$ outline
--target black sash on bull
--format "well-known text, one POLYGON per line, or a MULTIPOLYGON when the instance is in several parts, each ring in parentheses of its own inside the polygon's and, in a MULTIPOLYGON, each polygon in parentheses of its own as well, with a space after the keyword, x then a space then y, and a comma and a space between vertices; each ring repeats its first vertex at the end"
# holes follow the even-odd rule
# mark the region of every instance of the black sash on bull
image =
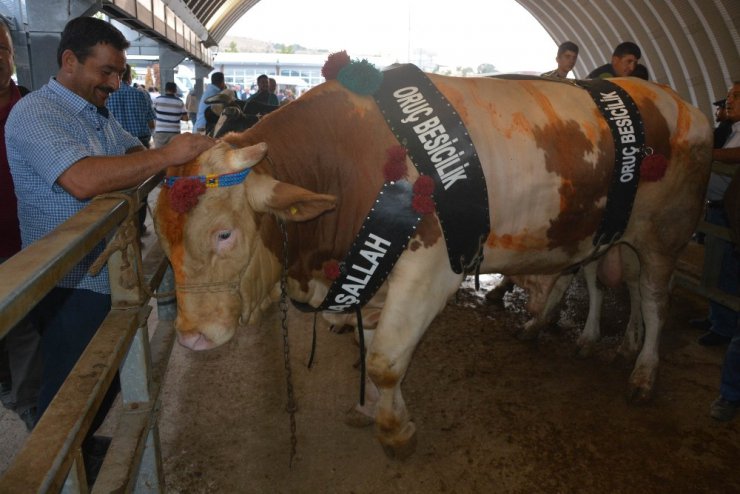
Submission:
POLYGON ((451 268, 456 273, 467 273, 476 269, 482 258, 482 248, 490 229, 487 189, 479 158, 467 129, 452 105, 420 69, 412 64, 402 64, 383 70, 383 83, 374 97, 391 130, 408 153, 419 173, 432 177, 435 181, 434 200, 446 243, 451 268))
POLYGON ((592 241, 596 247, 613 242, 621 237, 627 227, 637 190, 640 173, 640 164, 644 155, 645 143, 645 134, 639 109, 627 92, 619 86, 605 79, 594 79, 590 80, 578 80, 574 83, 587 90, 593 99, 609 126, 613 137, 615 150, 615 162, 604 214, 592 241))
MULTIPOLYGON (((451 105, 424 74, 415 65, 407 64, 383 72, 383 84, 375 94, 375 98, 390 127, 420 173, 432 178, 435 183, 433 197, 446 241, 451 268, 457 273, 468 272, 478 267, 482 257, 482 248, 489 231, 489 217, 486 185, 478 156, 466 128, 451 105), (426 133, 437 136, 446 135, 437 146, 425 151, 422 140, 426 133)), ((333 281, 325 298, 318 308, 305 303, 293 301, 295 307, 305 311, 356 312, 370 300, 384 282, 413 235, 422 216, 411 207, 412 185, 405 180, 385 183, 343 262, 339 264, 339 276, 333 281)))

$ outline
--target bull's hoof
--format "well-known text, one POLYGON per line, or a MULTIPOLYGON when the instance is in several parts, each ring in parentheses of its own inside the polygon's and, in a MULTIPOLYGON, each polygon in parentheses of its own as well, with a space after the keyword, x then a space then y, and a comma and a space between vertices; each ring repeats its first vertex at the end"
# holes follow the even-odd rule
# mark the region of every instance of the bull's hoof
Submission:
POLYGON ((357 428, 362 428, 367 427, 375 423, 375 419, 357 408, 354 405, 351 409, 346 412, 344 420, 344 424, 357 428))
POLYGON ((595 345, 590 342, 580 343, 579 341, 576 353, 576 357, 583 359, 590 358, 594 354, 595 350, 595 345))
POLYGON ((647 390, 643 388, 635 387, 631 386, 627 394, 627 402, 633 405, 642 405, 646 404, 650 402, 652 398, 652 390, 647 390))
POLYGON ((639 350, 636 345, 632 345, 631 343, 625 341, 619 346, 617 350, 617 354, 624 358, 627 361, 633 361, 638 356, 639 350))
POLYGON ((540 333, 541 326, 532 324, 531 325, 527 323, 523 328, 516 333, 516 338, 521 341, 533 341, 537 339, 540 333))
POLYGON ((408 458, 415 452, 417 443, 415 425, 411 422, 407 422, 403 430, 391 438, 381 435, 379 439, 383 448, 384 452, 388 458, 396 460, 404 460, 408 458))

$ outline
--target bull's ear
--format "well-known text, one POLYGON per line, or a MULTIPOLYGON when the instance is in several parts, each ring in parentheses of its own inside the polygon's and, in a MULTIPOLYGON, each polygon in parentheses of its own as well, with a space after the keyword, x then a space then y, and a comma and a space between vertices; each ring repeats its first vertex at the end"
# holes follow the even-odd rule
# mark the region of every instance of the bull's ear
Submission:
POLYGON ((263 142, 261 143, 230 151, 230 159, 228 160, 231 167, 234 171, 240 171, 253 166, 260 162, 264 157, 267 151, 267 144, 263 142))
POLYGON ((318 194, 297 186, 275 180, 270 177, 262 175, 250 177, 248 189, 248 196, 251 204, 256 211, 271 213, 286 221, 306 221, 314 218, 327 211, 334 209, 336 205, 336 197, 332 195, 318 194))

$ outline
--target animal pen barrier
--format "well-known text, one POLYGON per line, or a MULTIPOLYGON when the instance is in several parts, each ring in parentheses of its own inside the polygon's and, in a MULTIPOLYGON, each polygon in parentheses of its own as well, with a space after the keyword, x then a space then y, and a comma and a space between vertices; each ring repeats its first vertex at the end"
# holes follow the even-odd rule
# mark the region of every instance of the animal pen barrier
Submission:
MULTIPOLYGON (((116 374, 120 372, 122 408, 112 442, 92 492, 162 492, 163 483, 157 421, 160 389, 174 340, 173 322, 176 308, 174 296, 158 300, 159 322, 150 339, 147 320, 151 311, 149 294, 157 287, 164 293, 174 288, 172 272, 156 241, 141 264, 134 262, 134 246, 130 243, 115 251, 107 261, 110 275, 112 309, 9 468, 0 480, 0 493, 60 492, 85 494, 88 490, 81 450, 81 444, 105 394, 116 374), (150 289, 144 290, 131 275, 131 267, 144 275, 140 278, 150 289)), ((0 336, 4 335, 34 307, 66 273, 102 240, 108 238, 120 227, 121 232, 133 227, 143 199, 159 182, 153 177, 135 189, 94 199, 84 209, 46 236, 0 265, 0 336)), ((139 233, 134 233, 133 242, 139 242, 139 233)))
MULTIPOLYGON (((53 492, 87 492, 80 446, 100 403, 116 372, 120 369, 123 407, 113 441, 92 492, 162 492, 164 488, 158 433, 159 394, 174 339, 175 297, 158 300, 159 322, 150 339, 147 321, 150 310, 148 294, 138 286, 125 288, 121 280, 123 256, 117 251, 108 261, 113 305, 110 313, 11 466, 0 480, 0 493, 53 492)), ((63 224, 52 233, 0 265, 0 338, 29 312, 60 279, 96 245, 118 228, 125 219, 133 217, 128 200, 108 197, 95 199, 85 209, 63 224)), ((740 308, 740 297, 731 297, 715 289, 719 260, 712 255, 711 240, 705 256, 702 277, 695 277, 681 271, 676 272, 677 282, 691 290, 735 308, 740 308)), ((175 282, 159 244, 155 242, 143 263, 144 278, 149 289, 159 286, 162 293, 172 290, 175 282)), ((127 194, 140 206, 142 200, 159 182, 154 177, 127 194)), ((729 230, 701 222, 698 230, 729 240, 729 230)), ((731 176, 735 169, 715 163, 715 169, 731 176)), ((127 257, 132 258, 131 245, 127 257)))
MULTIPOLYGON (((696 231, 706 234, 702 272, 698 276, 686 270, 677 269, 674 277, 677 284, 704 297, 715 301, 736 311, 740 311, 740 296, 727 294, 717 288, 722 263, 723 245, 717 240, 733 241, 730 229, 709 223, 701 219, 696 231)), ((726 176, 733 177, 738 181, 738 166, 717 162, 713 162, 712 171, 726 176)))

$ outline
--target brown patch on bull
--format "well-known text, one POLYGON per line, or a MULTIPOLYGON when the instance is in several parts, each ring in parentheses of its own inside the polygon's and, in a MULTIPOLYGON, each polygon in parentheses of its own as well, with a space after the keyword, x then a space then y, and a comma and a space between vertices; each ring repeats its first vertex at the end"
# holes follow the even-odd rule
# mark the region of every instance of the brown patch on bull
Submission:
POLYGON ((525 230, 523 232, 515 234, 508 234, 498 235, 494 232, 490 232, 486 241, 486 245, 491 248, 498 248, 523 252, 533 250, 541 250, 547 247, 548 243, 547 239, 541 235, 535 235, 525 230))
POLYGON ((595 232, 604 211, 599 203, 606 194, 614 163, 614 148, 612 138, 606 123, 602 126, 599 138, 594 141, 587 136, 582 127, 574 120, 563 120, 558 118, 543 127, 534 127, 533 134, 537 146, 544 151, 546 168, 550 172, 555 173, 561 177, 559 214, 551 223, 547 233, 549 249, 562 248, 569 254, 574 254, 577 250, 578 243, 595 232), (586 159, 587 153, 596 153, 595 165, 586 159), (594 142, 601 145, 595 147, 594 142))
MULTIPOLYGON (((289 276, 298 282, 302 290, 307 290, 314 273, 321 270, 322 263, 330 259, 343 259, 351 246, 384 181, 383 169, 387 148, 398 144, 372 99, 363 98, 353 94, 336 81, 329 81, 316 90, 312 90, 279 111, 270 113, 245 132, 228 137, 228 142, 240 146, 266 142, 268 146, 268 158, 253 168, 256 173, 268 173, 277 180, 302 187, 316 193, 333 195, 338 198, 336 210, 328 212, 315 219, 303 222, 291 222, 287 224, 289 276), (307 128, 306 121, 313 123, 307 128)), ((274 216, 256 214, 256 222, 261 241, 278 259, 283 260, 283 241, 274 216)))
MULTIPOLYGON (((428 248, 436 244, 436 243, 442 236, 442 231, 439 225, 439 223, 435 215, 431 214, 422 215, 422 218, 416 230, 416 236, 423 246, 423 247, 428 248)), ((414 247, 412 250, 416 250, 414 247)))

